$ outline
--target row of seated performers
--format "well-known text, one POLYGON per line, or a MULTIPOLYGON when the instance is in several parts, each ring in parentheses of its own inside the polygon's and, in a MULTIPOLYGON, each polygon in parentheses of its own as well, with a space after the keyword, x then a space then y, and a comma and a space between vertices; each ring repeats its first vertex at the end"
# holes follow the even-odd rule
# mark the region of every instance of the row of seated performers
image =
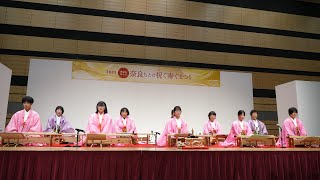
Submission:
MULTIPOLYGON (((69 133, 74 133, 75 131, 70 123, 63 114, 65 109, 61 106, 57 106, 55 110, 55 114, 48 119, 46 129, 42 131, 41 121, 38 113, 32 109, 32 104, 34 103, 34 99, 28 95, 22 98, 23 109, 15 113, 12 117, 5 130, 5 132, 46 132, 69 133)), ((136 126, 133 120, 129 116, 130 114, 128 108, 122 108, 120 111, 120 116, 117 120, 113 121, 111 117, 108 113, 106 102, 99 101, 96 106, 96 112, 90 115, 85 133, 104 133, 108 134, 117 133, 130 133, 137 132, 136 126)), ((251 118, 248 122, 244 121, 245 115, 245 111, 239 109, 238 114, 238 119, 232 123, 230 132, 225 141, 218 144, 221 146, 235 146, 236 142, 236 135, 248 135, 256 134, 267 135, 268 132, 264 123, 257 119, 258 117, 258 113, 255 109, 250 112, 251 118)), ((167 137, 169 134, 182 133, 189 133, 187 122, 181 116, 182 111, 180 106, 175 106, 171 112, 171 117, 167 122, 161 135, 157 140, 157 146, 167 146, 167 137)), ((306 136, 307 134, 301 120, 297 118, 298 110, 293 107, 288 110, 289 117, 284 122, 282 126, 282 133, 279 135, 283 137, 283 145, 288 147, 288 135, 302 136, 306 136)), ((203 134, 207 135, 212 134, 221 134, 221 126, 216 119, 216 113, 212 110, 208 115, 208 119, 203 128, 203 134)), ((281 146, 280 137, 276 146, 281 146)))

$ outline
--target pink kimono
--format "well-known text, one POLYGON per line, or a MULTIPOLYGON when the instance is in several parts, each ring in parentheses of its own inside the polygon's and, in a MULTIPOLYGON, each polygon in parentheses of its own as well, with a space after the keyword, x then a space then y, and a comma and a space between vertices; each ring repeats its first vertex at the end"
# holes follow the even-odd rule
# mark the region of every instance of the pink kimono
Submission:
POLYGON ((215 120, 214 119, 215 124, 213 128, 210 122, 212 121, 208 120, 208 121, 204 126, 203 134, 205 135, 214 134, 221 134, 221 127, 219 123, 215 120), (215 132, 217 133, 213 133, 213 130, 217 131, 215 132))
POLYGON ((104 133, 108 134, 113 133, 113 126, 112 119, 109 114, 104 114, 101 124, 100 124, 99 120, 99 116, 98 113, 93 113, 95 114, 91 114, 89 118, 88 124, 86 129, 86 133, 104 133))
POLYGON ((170 134, 183 133, 187 134, 188 133, 188 129, 186 121, 185 122, 182 118, 181 121, 181 130, 182 131, 178 132, 177 122, 176 124, 176 118, 174 117, 170 119, 166 124, 162 134, 161 135, 157 140, 157 145, 160 146, 166 146, 167 144, 167 135, 170 134))
POLYGON ((289 116, 284 122, 282 128, 282 134, 280 135, 276 145, 279 146, 281 146, 282 145, 281 141, 281 137, 283 137, 282 141, 283 141, 283 146, 288 147, 289 145, 289 140, 288 135, 299 136, 306 136, 307 134, 307 133, 303 125, 301 120, 297 118, 296 117, 297 127, 295 125, 292 119, 289 116), (298 132, 297 130, 298 127, 298 132))
POLYGON ((224 142, 220 143, 221 146, 229 146, 236 145, 236 138, 235 136, 241 135, 242 131, 246 134, 244 135, 252 135, 252 131, 248 123, 244 121, 243 122, 243 129, 241 129, 240 122, 241 121, 237 120, 233 122, 232 125, 230 132, 228 136, 224 142))
POLYGON ((29 110, 29 115, 26 121, 24 123, 24 110, 20 110, 13 115, 10 121, 5 130, 5 132, 42 132, 42 128, 40 118, 38 113, 32 110, 29 110))
POLYGON ((121 119, 124 119, 120 116, 116 121, 114 125, 113 131, 116 133, 125 133, 123 132, 130 133, 137 132, 136 127, 134 122, 130 117, 126 117, 126 125, 123 124, 123 120, 121 119), (126 131, 124 131, 122 130, 126 129, 126 131))

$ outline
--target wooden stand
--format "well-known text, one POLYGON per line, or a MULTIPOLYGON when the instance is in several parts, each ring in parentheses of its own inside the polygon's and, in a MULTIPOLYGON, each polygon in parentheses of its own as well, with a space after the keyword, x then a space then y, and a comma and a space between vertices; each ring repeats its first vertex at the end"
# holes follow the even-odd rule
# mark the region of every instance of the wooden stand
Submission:
POLYGON ((87 134, 86 146, 89 144, 91 144, 91 148, 94 144, 99 144, 101 148, 103 146, 101 145, 119 144, 129 144, 129 145, 133 144, 132 138, 132 134, 94 134, 88 133, 90 134, 87 134), (92 141, 91 142, 91 143, 88 142, 92 141))
POLYGON ((2 138, 2 144, 6 144, 3 146, 10 146, 10 145, 12 139, 14 143, 15 148, 16 147, 21 143, 18 141, 22 141, 21 140, 26 138, 23 133, 0 133, 0 135, 2 138))
POLYGON ((6 146, 9 146, 13 139, 14 143, 15 141, 15 146, 31 143, 37 143, 42 144, 46 143, 52 146, 53 138, 53 137, 57 135, 58 134, 52 133, 0 133, 0 137, 1 136, 3 140, 3 144, 6 144, 6 146))
POLYGON ((208 147, 205 142, 205 139, 202 137, 199 137, 195 138, 185 138, 185 140, 183 148, 188 149, 193 149, 204 148, 208 148, 208 147))
POLYGON ((226 141, 224 140, 226 139, 228 135, 226 134, 214 134, 212 135, 198 135, 198 137, 205 137, 206 141, 206 145, 209 146, 213 144, 218 144, 220 142, 226 141))
POLYGON ((241 136, 237 136, 236 141, 237 139, 237 146, 239 147, 248 146, 255 147, 259 147, 258 144, 258 143, 262 143, 264 145, 275 146, 276 141, 275 140, 275 136, 273 135, 253 135, 249 136, 243 135, 239 135, 241 136))
MULTIPOLYGON (((121 135, 127 136, 131 136, 132 138, 133 145, 134 144, 136 144, 140 142, 140 143, 149 144, 150 142, 151 135, 152 136, 156 137, 156 134, 152 133, 133 133, 135 134, 131 133, 119 133, 115 134, 118 135, 123 136, 121 135)), ((156 142, 155 142, 151 144, 156 144, 156 142)))
MULTIPOLYGON (((176 147, 183 146, 184 146, 184 144, 189 135, 187 134, 170 134, 167 136, 168 140, 168 145, 172 147, 173 146, 178 146, 176 147)), ((210 146, 212 142, 215 144, 219 142, 222 138, 223 141, 228 136, 226 135, 223 134, 219 135, 193 135, 197 138, 202 138, 203 140, 203 144, 208 147, 209 146, 210 146)))
POLYGON ((312 145, 320 146, 320 137, 318 136, 290 136, 288 137, 289 139, 289 147, 295 147, 300 145, 301 146, 310 147, 308 148, 312 147, 312 145))
POLYGON ((188 136, 188 134, 184 134, 178 133, 176 134, 169 134, 167 135, 168 141, 168 145, 172 147, 173 146, 179 146, 179 144, 182 144, 188 136))
POLYGON ((87 146, 91 140, 91 147, 95 144, 100 144, 100 148, 101 146, 102 148, 103 140, 106 140, 107 138, 106 134, 94 134, 91 133, 87 134, 86 142, 85 145, 87 146))

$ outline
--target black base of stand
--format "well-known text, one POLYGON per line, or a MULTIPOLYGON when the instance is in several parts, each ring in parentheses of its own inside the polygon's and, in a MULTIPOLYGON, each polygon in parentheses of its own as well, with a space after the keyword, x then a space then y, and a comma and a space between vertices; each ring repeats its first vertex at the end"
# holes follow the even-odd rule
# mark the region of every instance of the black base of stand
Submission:
POLYGON ((72 146, 75 147, 82 147, 78 145, 79 139, 79 131, 77 131, 76 145, 77 146, 72 146))
POLYGON ((281 146, 281 148, 286 148, 283 143, 282 129, 283 128, 279 128, 281 140, 280 138, 281 146))

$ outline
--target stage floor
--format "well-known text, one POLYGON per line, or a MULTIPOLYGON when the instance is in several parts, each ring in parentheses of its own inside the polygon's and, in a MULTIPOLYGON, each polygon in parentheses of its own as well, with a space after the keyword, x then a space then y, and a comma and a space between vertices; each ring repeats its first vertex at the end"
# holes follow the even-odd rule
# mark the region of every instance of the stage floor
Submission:
POLYGON ((241 148, 237 147, 228 148, 220 147, 214 147, 207 149, 180 149, 176 147, 159 147, 155 146, 141 147, 137 146, 137 147, 133 146, 127 147, 40 147, 28 146, 25 146, 21 147, 0 147, 0 151, 218 151, 216 152, 225 151, 255 151, 260 152, 258 151, 284 152, 291 151, 289 152, 300 151, 310 152, 313 151, 320 152, 320 148, 259 148, 245 147, 241 148))

